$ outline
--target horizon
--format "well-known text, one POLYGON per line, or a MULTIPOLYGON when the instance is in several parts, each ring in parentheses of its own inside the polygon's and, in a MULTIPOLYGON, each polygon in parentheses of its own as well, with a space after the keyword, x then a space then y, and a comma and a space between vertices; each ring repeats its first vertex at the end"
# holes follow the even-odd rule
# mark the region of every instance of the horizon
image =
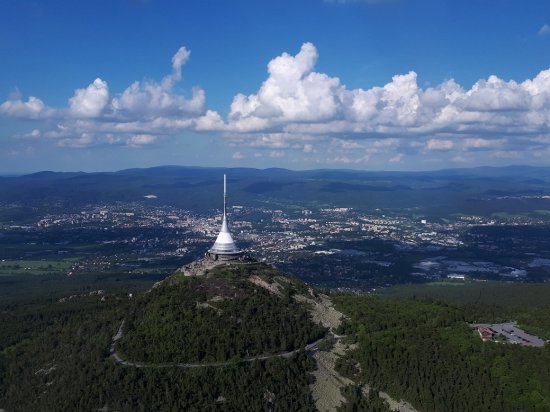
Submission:
POLYGON ((537 166, 517 164, 513 164, 501 166, 494 166, 486 165, 467 167, 453 167, 436 169, 416 170, 396 170, 358 169, 339 167, 341 168, 323 168, 295 169, 283 167, 267 167, 263 168, 259 167, 239 166, 207 166, 167 164, 147 167, 133 167, 110 170, 38 170, 18 173, 0 172, 0 177, 19 177, 39 174, 43 173, 64 174, 80 174, 78 173, 86 174, 117 173, 132 170, 144 170, 164 168, 203 169, 218 169, 222 171, 237 169, 247 169, 263 171, 274 170, 283 170, 293 172, 337 171, 356 173, 394 173, 398 174, 415 173, 433 173, 451 171, 464 171, 482 169, 518 169, 522 168, 529 169, 541 169, 550 168, 550 166, 537 166))
POLYGON ((472 1, 422 0, 411 4, 403 0, 282 0, 278 2, 239 0, 226 4, 212 0, 187 2, 142 0, 97 1, 90 5, 65 1, 37 3, 27 0, 5 5, 0 21, 0 57, 5 63, 0 69, 0 173, 22 174, 34 170, 112 170, 180 163, 211 167, 279 167, 293 169, 334 169, 415 171, 520 164, 547 166, 550 152, 550 61, 550 3, 513 0, 497 6, 472 1))

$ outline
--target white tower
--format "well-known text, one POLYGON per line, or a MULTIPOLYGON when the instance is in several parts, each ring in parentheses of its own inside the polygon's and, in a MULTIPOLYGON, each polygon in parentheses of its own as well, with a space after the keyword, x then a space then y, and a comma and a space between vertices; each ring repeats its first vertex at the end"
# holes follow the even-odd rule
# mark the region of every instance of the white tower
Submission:
POLYGON ((227 259, 232 259, 241 255, 241 251, 237 247, 229 230, 227 219, 227 189, 226 176, 224 173, 224 202, 222 226, 219 234, 213 246, 209 251, 210 255, 216 258, 227 259))

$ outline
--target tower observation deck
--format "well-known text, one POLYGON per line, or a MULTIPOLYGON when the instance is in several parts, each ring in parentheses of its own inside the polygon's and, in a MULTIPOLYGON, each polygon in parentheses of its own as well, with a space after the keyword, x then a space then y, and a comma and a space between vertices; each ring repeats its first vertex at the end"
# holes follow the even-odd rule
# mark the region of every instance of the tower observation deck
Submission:
POLYGON ((224 173, 224 197, 223 216, 221 229, 217 238, 213 246, 209 249, 208 254, 210 257, 216 260, 231 260, 238 259, 244 254, 237 247, 230 232, 227 220, 227 187, 226 176, 224 173))

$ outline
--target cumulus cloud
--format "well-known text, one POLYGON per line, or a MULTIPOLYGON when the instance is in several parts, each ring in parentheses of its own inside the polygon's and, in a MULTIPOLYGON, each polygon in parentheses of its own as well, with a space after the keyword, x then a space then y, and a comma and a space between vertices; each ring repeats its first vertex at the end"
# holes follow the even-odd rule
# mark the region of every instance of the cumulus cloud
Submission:
POLYGON ((109 100, 109 91, 107 83, 99 78, 98 78, 85 89, 77 89, 73 97, 69 101, 70 112, 76 117, 96 117, 100 115, 106 106, 109 100))
POLYGON ((0 115, 16 118, 37 120, 51 117, 54 113, 53 109, 46 107, 43 101, 36 97, 30 96, 26 102, 21 100, 20 98, 6 101, 0 105, 0 115))
POLYGON ((337 98, 338 91, 341 87, 338 79, 312 71, 318 57, 316 48, 310 43, 304 43, 296 57, 285 53, 269 62, 268 67, 269 77, 262 85, 257 94, 246 96, 239 93, 233 100, 228 118, 236 130, 256 130, 266 128, 275 123, 282 124, 289 122, 316 122, 331 119, 337 114, 338 105, 337 98))
POLYGON ((479 80, 471 88, 464 88, 451 78, 438 85, 424 88, 419 86, 416 71, 394 75, 387 84, 366 89, 361 88, 349 89, 336 77, 314 71, 319 56, 314 44, 304 43, 296 55, 284 53, 270 61, 267 67, 267 77, 256 92, 248 95, 238 94, 233 99, 227 119, 222 127, 222 119, 217 118, 217 128, 231 133, 231 142, 238 145, 284 151, 300 148, 305 152, 304 145, 322 139, 329 143, 318 147, 340 152, 331 161, 343 163, 366 162, 375 154, 387 153, 391 157, 384 157, 395 163, 414 153, 421 155, 429 152, 476 151, 501 151, 513 141, 525 143, 525 136, 547 136, 550 130, 550 69, 541 71, 533 78, 520 82, 502 79, 495 75, 479 80))
POLYGON ((205 91, 197 87, 193 88, 192 95, 190 99, 173 92, 174 85, 181 80, 182 67, 189 59, 190 53, 185 47, 181 47, 172 58, 172 73, 164 77, 161 82, 149 81, 137 81, 133 83, 117 97, 113 98, 111 105, 115 116, 133 119, 150 119, 160 117, 195 117, 204 113, 205 91))
POLYGON ((0 104, 0 116, 45 122, 46 129, 36 127, 35 138, 57 142, 60 146, 85 147, 100 144, 141 147, 154 143, 161 136, 172 136, 183 130, 212 132, 233 147, 233 156, 252 158, 257 154, 265 158, 299 157, 316 158, 338 163, 366 163, 381 157, 386 162, 395 163, 431 153, 450 160, 467 151, 468 159, 477 155, 487 157, 488 150, 501 159, 526 147, 536 147, 541 154, 550 143, 550 69, 542 70, 531 79, 520 81, 490 75, 465 88, 451 78, 431 87, 420 87, 417 72, 410 71, 389 76, 386 84, 368 88, 348 88, 338 77, 316 71, 319 54, 313 43, 304 43, 294 55, 285 51, 268 62, 266 76, 252 94, 235 94, 230 104, 227 117, 207 108, 205 91, 197 87, 184 94, 177 87, 183 76, 183 68, 190 60, 190 52, 183 46, 172 56, 169 72, 161 79, 135 81, 119 92, 113 92, 101 77, 85 87, 76 89, 66 108, 50 108, 41 99, 32 96, 25 100, 17 95, 0 104))
POLYGON ((190 53, 185 47, 181 47, 172 58, 172 73, 168 74, 159 82, 150 80, 144 81, 135 81, 120 94, 112 99, 111 106, 114 116, 121 120, 148 120, 161 118, 192 117, 202 114, 205 100, 205 92, 197 87, 192 89, 192 97, 189 99, 173 92, 173 87, 182 77, 182 67, 189 59, 190 53))
POLYGON ((473 133, 480 131, 491 133, 497 130, 507 133, 520 133, 531 132, 535 129, 547 129, 550 124, 550 70, 541 71, 534 79, 518 83, 512 80, 506 81, 492 75, 475 83, 468 91, 451 79, 437 86, 424 89, 418 86, 417 75, 413 70, 405 74, 393 76, 390 82, 383 86, 366 89, 347 89, 338 78, 313 71, 319 54, 313 44, 305 42, 295 56, 284 53, 268 63, 268 76, 256 93, 246 96, 242 94, 236 95, 231 105, 226 129, 238 132, 261 132, 267 130, 278 130, 282 132, 309 134, 360 134, 387 137, 392 134, 417 136, 447 132, 456 133, 473 133))
POLYGON ((113 96, 105 80, 97 78, 86 87, 76 89, 66 108, 50 108, 39 98, 32 96, 25 101, 17 94, 0 105, 0 116, 29 120, 51 120, 49 129, 40 131, 40 136, 47 140, 55 140, 60 147, 86 147, 98 144, 118 144, 136 147, 153 143, 156 139, 155 134, 167 134, 186 129, 199 130, 223 129, 225 123, 216 112, 205 110, 205 91, 197 87, 193 88, 189 98, 174 91, 174 87, 182 78, 182 68, 189 59, 190 53, 185 47, 181 47, 172 57, 171 72, 158 81, 151 80, 135 81, 123 91, 113 96), (51 128, 54 119, 57 123, 51 128))
POLYGON ((210 131, 217 130, 219 131, 224 130, 225 126, 224 120, 222 118, 217 112, 211 110, 207 110, 205 114, 197 118, 195 122, 195 129, 199 131, 210 131))

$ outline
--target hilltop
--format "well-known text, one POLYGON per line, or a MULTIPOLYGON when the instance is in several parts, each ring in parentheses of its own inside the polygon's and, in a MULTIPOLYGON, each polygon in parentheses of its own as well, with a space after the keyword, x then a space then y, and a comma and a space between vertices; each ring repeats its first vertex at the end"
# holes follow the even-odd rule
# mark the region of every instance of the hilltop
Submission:
POLYGON ((2 322, 9 334, 3 336, 0 348, 0 407, 10 410, 222 410, 227 411, 256 410, 290 410, 313 411, 321 404, 333 411, 344 399, 339 391, 348 380, 338 379, 331 347, 336 343, 340 350, 346 350, 334 333, 343 315, 334 309, 328 297, 319 294, 299 280, 262 263, 222 264, 198 276, 187 276, 179 271, 147 291, 132 295, 88 294, 29 309, 12 307, 10 312, 4 312, 2 322), (320 360, 315 354, 325 350, 325 360, 320 360), (19 327, 21 319, 25 319, 25 331, 19 327), (319 380, 333 379, 320 385, 319 380))
POLYGON ((132 293, 89 290, 60 299, 36 298, 0 303, 0 319, 0 409, 7 411, 45 410, 160 411, 178 410, 201 411, 289 410, 296 411, 388 411, 390 407, 402 412, 418 410, 427 411, 483 411, 550 410, 550 345, 538 348, 482 341, 470 323, 517 320, 522 327, 547 339, 550 335, 548 285, 522 285, 487 282, 461 285, 403 286, 379 295, 325 294, 263 263, 222 264, 190 277, 180 271, 145 291, 132 293))
POLYGON ((128 358, 138 362, 208 364, 219 362, 246 360, 258 357, 292 353, 323 337, 327 331, 311 320, 306 306, 293 299, 296 294, 307 292, 306 286, 297 280, 286 277, 267 265, 256 263, 237 264, 218 266, 201 276, 173 275, 148 293, 140 295, 132 302, 126 319, 123 336, 117 344, 118 350, 128 358))

